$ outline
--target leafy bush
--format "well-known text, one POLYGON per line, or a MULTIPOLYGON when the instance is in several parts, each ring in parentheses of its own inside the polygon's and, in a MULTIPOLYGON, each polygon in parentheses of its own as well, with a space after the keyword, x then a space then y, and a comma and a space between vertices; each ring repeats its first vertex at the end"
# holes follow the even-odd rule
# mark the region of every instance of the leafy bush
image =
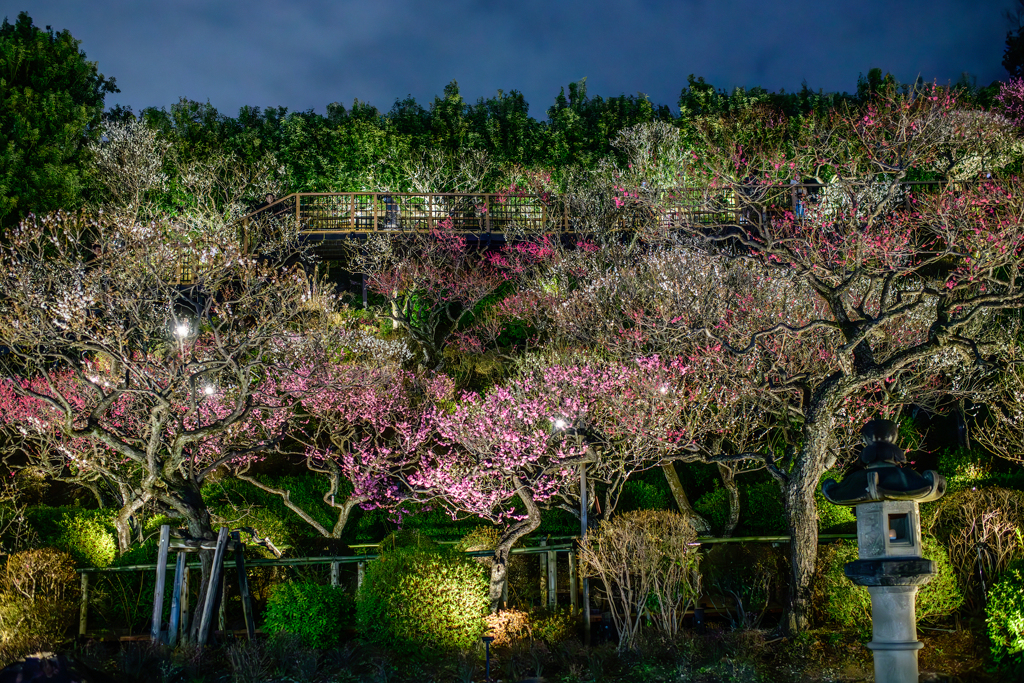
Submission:
POLYGON ((977 488, 964 488, 948 494, 941 500, 927 507, 922 521, 924 528, 941 540, 949 552, 949 557, 966 592, 970 606, 982 607, 974 601, 981 593, 977 567, 979 548, 984 548, 984 571, 986 576, 997 575, 1005 571, 1015 561, 1024 559, 1024 546, 1019 539, 1019 529, 1024 528, 1024 493, 999 487, 977 488))
POLYGON ((624 486, 616 509, 620 511, 643 510, 658 510, 669 509, 671 505, 670 494, 666 489, 644 481, 627 481, 624 486))
POLYGON ((493 647, 507 647, 515 643, 532 638, 531 621, 530 616, 527 612, 513 609, 505 609, 485 616, 486 631, 494 638, 493 647))
POLYGON ((61 518, 63 530, 56 542, 57 547, 69 552, 80 566, 107 567, 115 560, 117 553, 117 542, 108 517, 92 514, 77 514, 67 511, 61 518))
POLYGON ((100 510, 69 506, 57 507, 39 505, 26 508, 23 514, 37 536, 40 544, 45 547, 54 547, 69 552, 80 566, 109 566, 116 556, 117 548, 113 519, 114 511, 107 509, 100 510))
POLYGON ((1007 570, 989 592, 986 614, 987 631, 991 645, 992 659, 1000 668, 1016 677, 1024 675, 1024 562, 1016 562, 1007 570))
POLYGON ((387 549, 378 559, 368 563, 356 601, 357 623, 364 636, 371 640, 390 647, 431 647, 441 650, 468 649, 482 636, 484 625, 483 617, 488 606, 488 579, 480 564, 453 552, 421 547, 387 549))
POLYGON ((741 518, 740 525, 745 531, 754 535, 778 535, 787 533, 787 525, 784 505, 779 487, 774 481, 764 481, 741 487, 741 518))
POLYGON ((43 548, 15 553, 10 556, 0 578, 0 665, 4 665, 30 651, 50 647, 61 641, 70 624, 75 623, 78 578, 74 570, 74 562, 69 554, 52 548, 43 548))
MULTIPOLYGON (((740 500, 740 519, 738 533, 756 535, 780 535, 786 533, 786 522, 784 506, 778 486, 772 481, 739 484, 740 500)), ((694 509, 708 521, 716 534, 722 533, 728 521, 729 513, 728 491, 720 485, 694 502, 694 509)))
POLYGON ((353 601, 341 588, 307 582, 286 582, 272 587, 265 614, 264 630, 271 633, 289 633, 299 637, 308 647, 327 648, 336 644, 341 634, 342 629, 351 625, 353 612, 353 601))
MULTIPOLYGON (((858 555, 856 543, 838 541, 819 547, 812 602, 816 610, 819 622, 830 623, 843 628, 868 629, 871 623, 871 607, 870 596, 866 588, 852 583, 844 574, 844 565, 856 559, 858 555)), ((954 570, 944 547, 932 536, 922 535, 923 556, 935 562, 937 572, 929 582, 920 588, 916 601, 916 613, 918 621, 934 620, 951 614, 962 606, 964 598, 954 570)))
POLYGON ((954 490, 966 487, 970 487, 978 482, 987 478, 992 471, 993 463, 992 457, 980 451, 960 447, 943 449, 939 454, 937 469, 947 480, 947 485, 950 490, 954 490))
POLYGON ((580 618, 580 612, 570 607, 554 611, 545 611, 533 616, 531 623, 531 630, 533 638, 555 646, 575 636, 580 618))
POLYGON ((848 531, 852 534, 855 530, 856 520, 850 507, 831 504, 825 499, 819 488, 815 491, 815 498, 818 515, 818 527, 820 532, 831 532, 835 533, 848 531))

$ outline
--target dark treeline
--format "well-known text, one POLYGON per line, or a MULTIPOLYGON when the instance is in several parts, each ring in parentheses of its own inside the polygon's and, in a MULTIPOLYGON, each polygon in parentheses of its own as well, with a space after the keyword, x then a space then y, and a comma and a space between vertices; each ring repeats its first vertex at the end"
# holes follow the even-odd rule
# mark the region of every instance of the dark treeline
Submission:
MULTIPOLYGON (((531 117, 529 105, 519 91, 503 92, 473 104, 466 102, 454 80, 426 108, 411 97, 397 100, 386 114, 356 99, 350 109, 337 102, 327 105, 326 116, 310 110, 290 113, 286 107, 243 107, 235 118, 222 113, 210 104, 183 99, 167 108, 146 108, 138 115, 172 145, 174 166, 209 157, 211 153, 233 154, 252 164, 270 152, 285 171, 284 192, 342 192, 370 190, 369 177, 404 190, 401 161, 434 149, 452 158, 465 149, 486 152, 491 167, 480 184, 480 191, 494 191, 508 184, 508 168, 546 169, 557 178, 561 170, 572 165, 593 169, 603 158, 626 164, 611 142, 620 131, 644 122, 663 121, 680 129, 683 141, 693 141, 692 131, 698 122, 758 106, 772 108, 792 120, 866 102, 879 89, 890 86, 903 89, 911 88, 876 68, 859 77, 855 93, 813 91, 805 83, 799 92, 771 92, 759 87, 728 92, 691 75, 680 94, 675 112, 667 105, 653 103, 643 94, 613 97, 588 96, 586 78, 562 88, 543 120, 531 117)), ((999 83, 979 89, 967 74, 950 88, 977 106, 990 107, 999 83)), ((115 106, 103 115, 110 121, 123 121, 135 115, 130 108, 115 106)))
MULTIPOLYGON (((410 97, 398 99, 386 114, 356 99, 349 109, 339 102, 326 105, 327 113, 290 112, 284 107, 243 107, 235 117, 218 111, 211 105, 184 99, 167 107, 144 109, 138 116, 158 134, 163 178, 152 177, 140 191, 150 205, 171 212, 197 203, 197 191, 215 206, 251 203, 272 186, 275 192, 414 191, 410 176, 427 161, 457 168, 468 159, 480 162, 472 173, 434 174, 431 191, 494 191, 522 181, 524 170, 547 172, 560 189, 566 168, 593 170, 606 161, 625 169, 628 160, 622 148, 612 144, 620 132, 642 123, 666 122, 679 130, 682 147, 700 155, 699 127, 759 107, 781 115, 793 131, 807 118, 865 104, 880 89, 912 89, 876 67, 858 78, 854 93, 813 91, 806 84, 797 92, 771 92, 759 87, 726 92, 691 74, 674 107, 653 103, 644 95, 588 96, 586 78, 562 88, 541 120, 517 90, 468 103, 454 80, 425 107, 410 97), (263 179, 272 174, 274 182, 237 183, 240 177, 263 179)), ((4 21, 0 34, 0 222, 3 231, 30 214, 106 205, 114 198, 97 165, 94 153, 107 125, 136 117, 129 107, 104 108, 104 93, 118 92, 113 78, 105 79, 67 31, 40 30, 23 11, 14 25, 4 21)), ((951 88, 974 107, 990 108, 999 89, 999 82, 980 89, 967 73, 951 88)), ((139 145, 128 144, 139 161, 139 145)))

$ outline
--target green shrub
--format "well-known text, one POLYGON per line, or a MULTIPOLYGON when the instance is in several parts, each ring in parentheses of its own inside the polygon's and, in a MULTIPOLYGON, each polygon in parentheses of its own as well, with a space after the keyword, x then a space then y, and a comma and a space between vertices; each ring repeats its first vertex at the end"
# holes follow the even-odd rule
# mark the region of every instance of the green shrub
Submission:
POLYGON ((556 645, 576 636, 580 619, 580 612, 569 607, 554 611, 545 610, 531 616, 531 631, 534 639, 543 641, 551 645, 556 645))
MULTIPOLYGON (((787 532, 785 511, 778 485, 771 481, 739 484, 740 500, 740 517, 738 533, 754 535, 781 535, 787 532)), ((723 487, 719 486, 697 500, 694 507, 711 525, 716 534, 722 533, 728 521, 729 515, 728 491, 723 487)))
POLYGON ((89 509, 78 507, 54 507, 39 505, 26 508, 25 517, 37 536, 40 545, 57 548, 70 552, 79 566, 109 566, 117 555, 116 535, 113 525, 114 511, 109 509, 89 509))
POLYGON ((80 566, 107 567, 115 560, 117 553, 117 541, 108 517, 92 514, 76 514, 72 512, 66 512, 61 519, 63 530, 56 542, 56 546, 70 553, 80 566))
POLYGON ((0 666, 5 666, 15 659, 29 652, 54 647, 62 641, 77 612, 77 596, 78 578, 75 573, 73 560, 69 554, 52 548, 44 548, 10 554, 0 578, 0 666))
POLYGON ((948 489, 953 490, 972 487, 990 476, 993 466, 993 458, 980 451, 960 447, 943 449, 939 454, 937 469, 947 480, 948 489))
POLYGON ((727 599, 726 606, 731 621, 738 628, 756 628, 766 613, 770 603, 783 600, 787 582, 788 564, 784 550, 767 543, 725 543, 712 545, 701 562, 705 586, 713 588, 727 599))
POLYGON ((264 622, 264 630, 269 633, 290 633, 300 638, 307 647, 328 648, 338 643, 342 629, 352 624, 353 604, 351 598, 339 587, 306 582, 284 582, 273 587, 267 603, 264 622))
POLYGON ((779 487, 774 481, 764 481, 741 488, 741 517, 740 526, 748 533, 755 535, 780 535, 788 532, 784 505, 779 487))
MULTIPOLYGON (((729 519, 728 495, 726 490, 722 487, 717 487, 701 497, 693 505, 694 509, 709 523, 715 535, 721 534, 729 519)), ((741 520, 743 514, 741 508, 741 520)))
POLYGON ((1024 562, 1017 562, 1012 565, 992 587, 989 593, 986 614, 987 631, 991 645, 992 660, 1003 670, 1016 676, 1024 676, 1024 562))
MULTIPOLYGON (((844 565, 858 558, 856 542, 839 541, 819 547, 812 602, 817 612, 818 621, 846 628, 869 629, 871 622, 871 605, 869 593, 865 587, 853 584, 844 574, 844 565)), ((935 562, 936 572, 931 581, 921 587, 916 598, 916 614, 919 622, 938 619, 950 615, 962 606, 964 598, 954 569, 950 563, 946 549, 932 536, 924 535, 922 539, 923 556, 935 562)))
POLYGON ((856 519, 850 507, 835 505, 827 501, 821 493, 819 488, 815 494, 815 498, 818 515, 818 527, 820 532, 831 532, 835 533, 848 531, 852 534, 855 530, 856 519))
POLYGON ((404 648, 430 647, 440 650, 467 649, 475 644, 483 633, 483 618, 488 606, 488 582, 485 571, 481 565, 456 553, 429 548, 406 547, 387 551, 367 565, 363 583, 356 597, 357 623, 364 637, 386 646, 404 648))
POLYGON ((627 481, 624 486, 616 509, 623 512, 637 510, 658 510, 669 509, 671 505, 670 494, 666 489, 644 481, 627 481))

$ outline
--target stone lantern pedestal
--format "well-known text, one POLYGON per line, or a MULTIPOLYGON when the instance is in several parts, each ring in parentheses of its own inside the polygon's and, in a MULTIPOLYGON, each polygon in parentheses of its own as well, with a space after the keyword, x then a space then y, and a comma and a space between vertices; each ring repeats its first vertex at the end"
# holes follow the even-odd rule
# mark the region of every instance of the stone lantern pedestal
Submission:
POLYGON ((902 451, 895 446, 896 424, 877 419, 867 424, 862 431, 866 445, 861 457, 867 468, 853 472, 840 483, 828 480, 821 487, 827 500, 836 504, 854 506, 856 511, 858 539, 858 559, 844 566, 845 575, 856 584, 866 586, 871 598, 873 638, 866 646, 873 652, 876 683, 918 683, 918 651, 924 646, 917 640, 915 611, 917 590, 935 575, 934 561, 922 557, 919 503, 936 500, 944 494, 945 480, 931 470, 921 475, 900 465, 906 460, 902 451))
POLYGON ((876 683, 916 682, 918 678, 918 651, 924 646, 917 640, 915 607, 918 588, 932 579, 935 572, 934 562, 920 556, 921 547, 918 504, 913 501, 880 501, 856 506, 859 559, 849 563, 844 568, 846 576, 855 584, 867 587, 871 599, 873 636, 867 647, 873 651, 876 683))

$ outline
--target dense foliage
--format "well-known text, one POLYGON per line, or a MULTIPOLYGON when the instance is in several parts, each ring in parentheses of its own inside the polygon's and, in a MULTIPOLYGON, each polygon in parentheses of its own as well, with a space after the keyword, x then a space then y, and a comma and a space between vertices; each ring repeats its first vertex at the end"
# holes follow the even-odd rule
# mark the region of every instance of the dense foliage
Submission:
MULTIPOLYGON (((821 546, 816 577, 813 602, 820 621, 844 628, 871 629, 871 602, 867 589, 852 583, 844 574, 844 565, 858 558, 856 543, 838 541, 821 546)), ((934 621, 951 615, 963 605, 964 597, 956 573, 943 546, 932 537, 925 534, 922 538, 922 556, 935 561, 936 573, 930 581, 919 589, 916 601, 916 614, 918 621, 934 621)))
POLYGON ((41 215, 57 209, 73 209, 79 207, 89 171, 90 156, 86 148, 87 142, 99 139, 105 93, 118 92, 113 78, 106 79, 78 48, 80 43, 66 30, 56 33, 48 26, 45 31, 35 26, 27 13, 21 12, 13 25, 5 18, 0 29, 0 226, 7 229, 32 212, 41 215))
POLYGON ((1019 675, 1024 672, 1024 564, 1016 563, 1009 568, 991 589, 986 614, 987 632, 990 640, 993 660, 1006 672, 1012 675, 1019 675))
POLYGON ((315 583, 290 581, 275 585, 267 602, 263 628, 266 633, 288 633, 299 637, 307 647, 328 648, 339 642, 344 635, 344 630, 353 625, 354 607, 352 598, 343 588, 315 583))
POLYGON ((487 579, 481 564, 457 554, 430 548, 414 546, 382 550, 381 556, 367 564, 363 583, 357 594, 356 603, 357 624, 367 639, 390 647, 413 648, 429 647, 444 651, 470 648, 479 640, 484 628, 483 618, 487 607, 487 579))

